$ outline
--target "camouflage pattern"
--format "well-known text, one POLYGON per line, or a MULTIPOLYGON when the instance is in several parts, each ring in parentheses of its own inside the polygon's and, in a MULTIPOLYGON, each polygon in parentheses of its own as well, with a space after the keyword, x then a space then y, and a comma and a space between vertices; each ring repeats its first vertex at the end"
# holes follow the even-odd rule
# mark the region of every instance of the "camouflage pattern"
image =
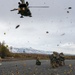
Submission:
POLYGON ((39 59, 39 57, 37 57, 36 60, 36 65, 41 65, 41 63, 39 59))
POLYGON ((61 53, 59 54, 60 58, 60 66, 66 65, 65 64, 65 58, 63 53, 61 53))
POLYGON ((50 62, 52 67, 55 68, 56 66, 56 54, 54 52, 50 57, 51 62, 50 62))
POLYGON ((53 54, 49 56, 50 60, 50 65, 51 63, 52 68, 54 68, 65 65, 65 61, 64 63, 65 59, 64 54, 62 53, 58 54, 60 53, 54 52, 53 53, 53 54))

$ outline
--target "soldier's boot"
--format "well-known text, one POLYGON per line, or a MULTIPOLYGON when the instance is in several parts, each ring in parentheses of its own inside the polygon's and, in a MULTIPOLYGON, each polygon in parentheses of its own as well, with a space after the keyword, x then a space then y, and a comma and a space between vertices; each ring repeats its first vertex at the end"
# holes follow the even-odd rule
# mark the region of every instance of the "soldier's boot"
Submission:
POLYGON ((51 64, 52 68, 56 67, 54 65, 54 63, 51 64))
POLYGON ((56 63, 54 61, 53 66, 53 68, 56 68, 56 63))

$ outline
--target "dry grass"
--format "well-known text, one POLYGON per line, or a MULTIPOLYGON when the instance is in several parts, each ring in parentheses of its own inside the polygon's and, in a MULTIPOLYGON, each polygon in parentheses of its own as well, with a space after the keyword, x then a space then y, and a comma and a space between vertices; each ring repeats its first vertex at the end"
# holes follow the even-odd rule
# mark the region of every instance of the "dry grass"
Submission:
MULTIPOLYGON (((42 59, 46 59, 44 60, 48 59, 47 60, 49 59, 49 55, 45 54, 33 54, 21 53, 13 53, 13 57, 15 58, 26 59, 35 59, 37 58, 42 59)), ((65 59, 75 59, 75 56, 67 55, 65 55, 65 59)))

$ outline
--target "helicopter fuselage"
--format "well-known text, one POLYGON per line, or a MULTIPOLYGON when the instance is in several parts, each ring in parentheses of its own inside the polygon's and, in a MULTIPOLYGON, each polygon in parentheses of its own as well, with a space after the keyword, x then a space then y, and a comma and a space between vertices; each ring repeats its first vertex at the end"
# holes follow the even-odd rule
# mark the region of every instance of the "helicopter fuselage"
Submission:
POLYGON ((20 4, 18 10, 18 14, 21 14, 21 18, 23 16, 27 16, 32 17, 31 14, 31 13, 27 5, 25 4, 20 4))

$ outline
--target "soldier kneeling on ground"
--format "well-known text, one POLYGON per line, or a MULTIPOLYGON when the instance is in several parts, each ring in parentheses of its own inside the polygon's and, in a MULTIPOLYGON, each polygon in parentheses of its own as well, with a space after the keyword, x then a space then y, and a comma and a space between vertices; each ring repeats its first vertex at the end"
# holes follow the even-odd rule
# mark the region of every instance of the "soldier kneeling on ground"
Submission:
POLYGON ((39 58, 36 58, 36 65, 41 65, 41 61, 40 63, 39 58))

